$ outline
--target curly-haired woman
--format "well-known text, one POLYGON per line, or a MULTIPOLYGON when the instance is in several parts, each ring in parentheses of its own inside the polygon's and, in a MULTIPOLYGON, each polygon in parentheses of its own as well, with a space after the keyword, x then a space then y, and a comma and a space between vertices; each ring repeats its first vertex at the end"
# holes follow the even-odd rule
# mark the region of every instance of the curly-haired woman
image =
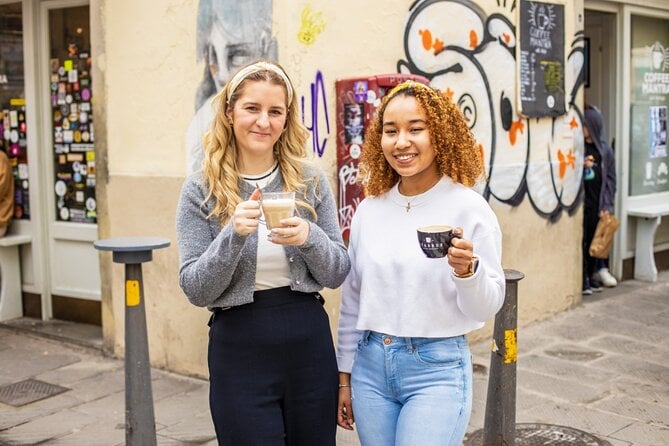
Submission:
POLYGON ((437 90, 414 82, 405 82, 394 88, 384 99, 366 134, 361 163, 367 198, 361 202, 352 221, 349 249, 352 268, 343 286, 338 335, 339 397, 338 425, 352 430, 354 417, 362 446, 413 445, 461 445, 471 412, 472 392, 472 362, 465 334, 480 327, 499 310, 504 300, 505 283, 501 260, 501 232, 495 215, 484 198, 471 188, 482 175, 482 153, 458 108, 437 90), (445 258, 426 258, 419 245, 415 229, 427 225, 449 225, 457 228, 461 238, 454 238, 445 258))
POLYGON ((210 379, 210 406, 219 445, 336 445, 337 367, 328 318, 319 292, 323 287, 338 288, 351 267, 338 227, 335 202, 326 177, 305 160, 308 132, 301 123, 293 88, 284 70, 275 63, 258 62, 240 69, 216 97, 216 117, 204 141, 205 155, 201 171, 189 177, 183 187, 177 211, 177 229, 180 254, 180 285, 191 303, 211 310, 208 356, 210 379), (295 191, 298 216, 282 219, 281 227, 268 230, 260 220, 261 212, 256 187, 264 192, 295 191))

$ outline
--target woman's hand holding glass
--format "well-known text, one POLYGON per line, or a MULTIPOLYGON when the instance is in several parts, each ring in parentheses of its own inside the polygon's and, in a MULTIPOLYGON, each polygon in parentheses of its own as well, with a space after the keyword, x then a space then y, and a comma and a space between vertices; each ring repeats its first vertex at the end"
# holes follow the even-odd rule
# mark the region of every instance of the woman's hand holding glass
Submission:
POLYGON ((274 228, 269 232, 269 240, 274 243, 282 245, 301 246, 305 243, 309 235, 310 227, 309 223, 305 220, 296 216, 279 220, 282 227, 274 228))
POLYGON ((231 220, 235 232, 242 237, 246 237, 257 230, 261 213, 259 200, 248 200, 239 203, 236 207, 231 220))

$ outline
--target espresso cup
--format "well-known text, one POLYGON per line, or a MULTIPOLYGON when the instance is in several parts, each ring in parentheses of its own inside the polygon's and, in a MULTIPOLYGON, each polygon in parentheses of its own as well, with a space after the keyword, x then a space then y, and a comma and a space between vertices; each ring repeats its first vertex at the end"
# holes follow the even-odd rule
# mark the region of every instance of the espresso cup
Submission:
POLYGON ((447 225, 432 225, 428 226, 424 226, 417 229, 417 233, 419 244, 421 249, 428 258, 441 258, 447 255, 449 247, 451 246, 451 240, 454 238, 459 238, 459 235, 454 233, 452 227, 447 225))
POLYGON ((282 227, 280 220, 294 216, 295 208, 295 191, 291 192, 263 192, 261 205, 265 223, 267 228, 270 230, 282 227))

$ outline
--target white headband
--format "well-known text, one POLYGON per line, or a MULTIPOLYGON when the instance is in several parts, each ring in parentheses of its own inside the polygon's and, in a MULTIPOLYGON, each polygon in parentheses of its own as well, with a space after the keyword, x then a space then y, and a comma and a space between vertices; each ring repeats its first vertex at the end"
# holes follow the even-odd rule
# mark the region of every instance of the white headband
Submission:
POLYGON ((273 64, 261 61, 248 66, 237 72, 229 82, 229 87, 227 93, 227 100, 229 101, 232 95, 242 82, 244 80, 251 74, 260 71, 266 70, 271 71, 280 76, 286 86, 287 96, 287 104, 290 105, 293 97, 293 91, 289 80, 286 74, 280 68, 273 64))

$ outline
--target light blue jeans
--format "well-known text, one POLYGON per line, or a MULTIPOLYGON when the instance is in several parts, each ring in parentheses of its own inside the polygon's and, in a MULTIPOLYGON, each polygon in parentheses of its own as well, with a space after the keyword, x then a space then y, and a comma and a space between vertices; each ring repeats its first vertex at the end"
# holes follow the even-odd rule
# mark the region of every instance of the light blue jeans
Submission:
POLYGON ((366 331, 359 343, 351 377, 353 411, 357 430, 362 446, 458 446, 462 444, 471 413, 472 399, 472 366, 471 355, 465 336, 447 338, 404 338, 366 331))

